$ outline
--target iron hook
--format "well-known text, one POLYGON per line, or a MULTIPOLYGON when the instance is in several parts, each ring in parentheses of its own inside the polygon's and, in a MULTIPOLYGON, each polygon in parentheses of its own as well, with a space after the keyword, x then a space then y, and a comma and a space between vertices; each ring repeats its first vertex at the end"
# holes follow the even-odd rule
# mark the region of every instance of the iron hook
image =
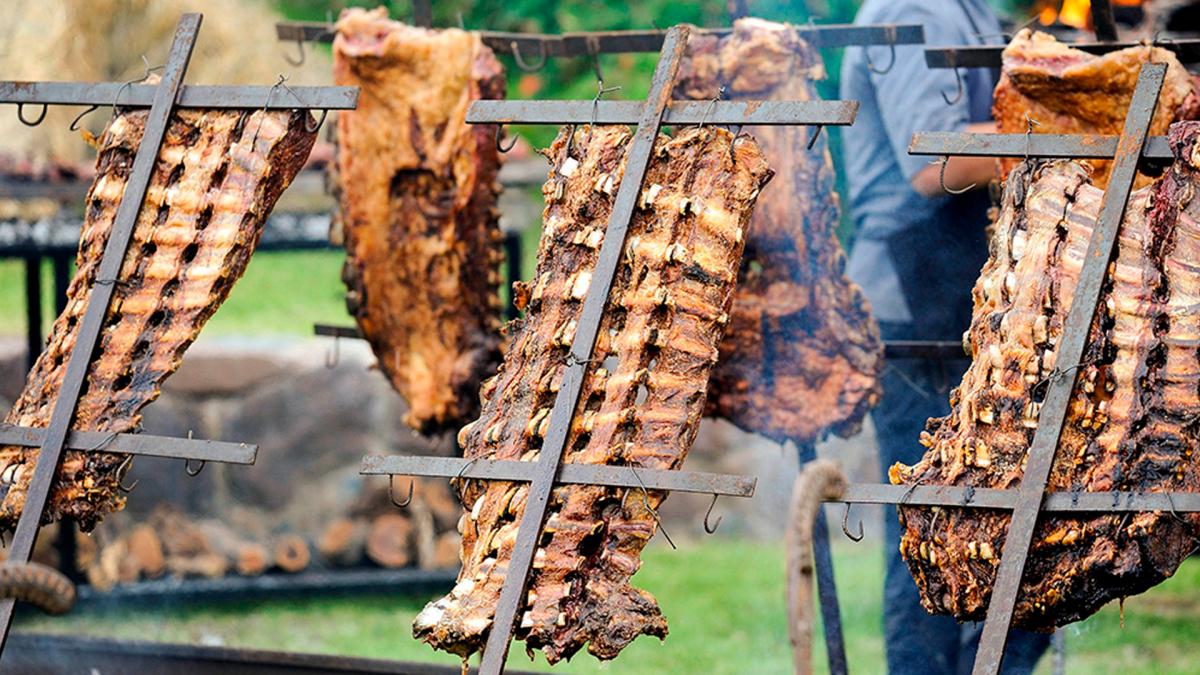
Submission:
POLYGON ((721 516, 718 517, 714 523, 710 525, 709 520, 719 496, 718 494, 714 494, 704 518, 703 525, 705 532, 710 535, 716 532, 722 520, 721 516))
POLYGON ((332 350, 326 352, 325 359, 325 367, 328 369, 332 369, 336 368, 340 361, 340 337, 335 335, 332 350))
POLYGON ((820 134, 823 129, 824 125, 819 124, 815 125, 815 130, 812 135, 809 139, 806 145, 806 150, 812 150, 820 134))
POLYGON ((725 92, 725 88, 722 84, 719 89, 717 94, 709 101, 709 105, 706 108, 697 127, 697 130, 703 129, 713 109, 720 100, 724 97, 725 92))
POLYGON ((851 503, 847 503, 844 513, 841 526, 845 536, 855 542, 863 541, 864 535, 864 529, 862 520, 859 519, 857 527, 858 531, 857 535, 851 533, 848 527, 848 521, 851 507, 851 503))
POLYGON ((305 121, 305 128, 308 133, 313 133, 319 130, 323 124, 328 114, 328 109, 323 109, 319 118, 317 118, 316 124, 310 126, 309 120, 312 119, 311 114, 305 121))
POLYGON ((134 481, 132 485, 126 486, 123 481, 132 461, 132 455, 127 455, 117 469, 118 481, 117 486, 120 491, 125 493, 129 493, 139 484, 140 479, 134 481))
POLYGON ((540 59, 536 63, 532 64, 525 62, 521 55, 520 46, 516 40, 510 41, 510 47, 515 62, 521 70, 528 73, 532 73, 540 71, 546 65, 547 59, 547 53, 545 41, 539 39, 538 42, 540 59))
POLYGON ((297 37, 296 42, 299 57, 298 59, 294 59, 286 53, 284 55, 285 60, 295 68, 304 64, 306 59, 306 54, 303 40, 297 37))
POLYGON ((191 463, 191 458, 185 460, 185 471, 189 477, 194 477, 200 474, 206 465, 206 460, 200 460, 198 467, 193 470, 191 463))
POLYGON ((396 501, 394 494, 394 476, 389 476, 389 486, 388 490, 389 494, 389 499, 393 505, 399 508, 404 508, 410 505, 413 499, 415 484, 415 480, 410 479, 410 483, 407 496, 403 502, 396 501))
POLYGON ((48 111, 48 105, 44 104, 41 112, 35 120, 31 121, 25 118, 23 112, 23 103, 17 103, 17 115, 20 122, 29 127, 35 127, 43 121, 48 111))
POLYGON ((953 99, 947 96, 944 91, 939 92, 947 105, 953 106, 954 105, 961 101, 964 95, 964 84, 959 70, 956 66, 954 70, 957 88, 956 94, 953 99))
POLYGON ((503 154, 508 152, 514 148, 519 138, 515 135, 511 136, 511 141, 506 145, 503 144, 503 137, 504 125, 500 124, 496 125, 495 138, 495 143, 497 151, 503 154))
POLYGON ((870 72, 879 75, 885 75, 889 73, 895 65, 896 59, 896 47, 894 43, 889 43, 890 56, 889 61, 887 66, 883 68, 877 68, 873 63, 869 53, 869 48, 864 47, 864 53, 866 56, 867 67, 870 72))
POLYGON ((961 189, 952 189, 947 186, 945 182, 945 178, 946 166, 950 156, 944 156, 940 162, 939 181, 942 189, 947 193, 953 195, 959 195, 964 194, 975 188, 977 184, 973 183, 961 189))
POLYGON ((78 124, 85 116, 99 108, 99 105, 92 105, 74 118, 69 127, 69 131, 78 131, 78 124))

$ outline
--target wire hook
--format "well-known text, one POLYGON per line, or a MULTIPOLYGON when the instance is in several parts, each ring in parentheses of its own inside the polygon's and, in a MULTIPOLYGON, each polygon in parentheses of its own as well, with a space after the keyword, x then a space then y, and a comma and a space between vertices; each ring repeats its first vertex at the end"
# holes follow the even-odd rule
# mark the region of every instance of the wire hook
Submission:
POLYGON ((189 477, 194 477, 200 474, 206 465, 206 460, 200 460, 199 465, 194 469, 192 468, 191 459, 185 459, 185 471, 189 477))
POLYGON ((820 134, 824 127, 825 126, 821 124, 815 125, 815 130, 809 139, 806 145, 806 150, 812 150, 820 134))
POLYGON ((133 455, 127 455, 117 469, 118 481, 117 486, 120 491, 125 493, 129 493, 140 483, 140 479, 135 480, 132 485, 126 486, 123 482, 126 474, 131 465, 133 455))
POLYGON ((310 126, 309 120, 312 119, 311 113, 305 121, 305 130, 309 133, 313 133, 319 130, 323 124, 328 114, 328 109, 323 109, 319 118, 317 118, 316 124, 310 126))
POLYGON ((340 361, 340 336, 335 335, 332 349, 326 352, 325 357, 325 367, 328 369, 332 369, 336 368, 340 361))
POLYGON ((844 513, 841 526, 845 536, 855 542, 863 541, 864 535, 864 527, 861 518, 859 519, 857 527, 857 535, 851 533, 848 527, 848 523, 851 507, 851 503, 846 503, 846 507, 844 513))
POLYGON ((703 525, 705 532, 710 535, 715 533, 721 522, 723 517, 718 516, 715 522, 710 525, 709 520, 719 496, 718 494, 714 494, 704 518, 703 525))
POLYGON ((977 184, 973 183, 961 189, 952 189, 947 186, 945 180, 946 167, 949 160, 949 156, 944 156, 940 162, 939 181, 942 189, 947 193, 953 195, 959 195, 964 194, 975 188, 977 184))
POLYGON ((42 109, 38 117, 32 121, 25 119, 23 111, 24 103, 17 103, 17 115, 20 122, 29 127, 37 127, 44 119, 48 110, 48 104, 42 104, 42 109))
POLYGON ((78 124, 85 116, 101 107, 98 105, 92 105, 76 116, 69 126, 69 131, 78 131, 78 124))
POLYGON ((894 42, 888 44, 890 56, 887 66, 883 68, 878 68, 873 64, 868 47, 864 47, 864 53, 866 57, 866 63, 868 70, 872 73, 879 75, 887 75, 893 68, 896 61, 896 47, 894 42))
POLYGON ((393 505, 399 508, 404 508, 410 505, 413 499, 415 484, 415 480, 410 479, 410 483, 407 496, 404 501, 400 502, 396 501, 394 494, 394 476, 389 476, 389 485, 388 489, 389 495, 389 499, 393 505))
POLYGON ((306 60, 306 53, 304 43, 302 38, 297 38, 295 42, 297 47, 298 59, 294 59, 286 53, 284 53, 284 57, 287 62, 295 68, 304 64, 306 60))
POLYGON ((544 40, 539 39, 538 42, 540 59, 535 63, 531 64, 524 61, 521 54, 519 43, 515 40, 510 42, 511 51, 515 62, 521 70, 528 73, 532 73, 540 71, 547 64, 547 50, 544 40))
POLYGON ((954 70, 956 80, 957 90, 953 99, 947 96, 944 91, 939 92, 946 104, 952 106, 961 101, 964 95, 964 85, 961 74, 956 66, 954 70))
POLYGON ((503 144, 503 139, 504 125, 501 124, 496 125, 495 138, 495 144, 497 151, 503 154, 511 151, 518 141, 518 137, 512 134, 510 142, 506 145, 503 144))

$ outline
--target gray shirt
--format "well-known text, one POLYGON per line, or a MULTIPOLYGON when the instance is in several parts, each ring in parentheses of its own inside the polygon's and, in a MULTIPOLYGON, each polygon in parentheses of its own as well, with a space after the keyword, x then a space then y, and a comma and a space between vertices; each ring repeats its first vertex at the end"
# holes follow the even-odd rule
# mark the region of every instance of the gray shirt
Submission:
MULTIPOLYGON (((879 321, 911 323, 912 316, 885 241, 886 237, 938 216, 947 197, 925 198, 913 190, 909 181, 931 161, 929 157, 908 155, 907 148, 915 131, 962 131, 970 123, 989 120, 996 72, 986 69, 960 69, 965 91, 960 100, 948 106, 941 93, 953 100, 958 89, 954 69, 930 69, 924 61, 924 45, 896 46, 895 64, 887 74, 872 73, 867 66, 867 48, 877 69, 886 68, 890 57, 888 47, 847 48, 842 66, 840 98, 861 102, 856 123, 843 131, 843 156, 849 183, 849 203, 857 234, 846 271, 863 289, 879 321)), ((998 19, 984 0, 867 0, 856 17, 856 24, 898 23, 923 24, 927 46, 954 46, 1002 43, 998 19)))

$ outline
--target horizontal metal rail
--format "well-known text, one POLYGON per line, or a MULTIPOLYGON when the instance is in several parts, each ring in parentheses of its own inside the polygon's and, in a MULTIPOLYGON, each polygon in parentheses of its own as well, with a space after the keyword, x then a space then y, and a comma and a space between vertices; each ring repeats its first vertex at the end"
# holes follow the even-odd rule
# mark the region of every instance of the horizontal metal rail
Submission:
MULTIPOLYGON (((1087 159, 1111 159, 1115 156, 1119 137, 1114 135, 1046 134, 978 134, 954 132, 918 132, 913 135, 908 151, 913 155, 944 156, 1021 157, 1087 159)), ((1144 159, 1163 161, 1171 161, 1174 157, 1165 136, 1154 136, 1148 138, 1140 156, 1144 159)))
MULTIPOLYGON (((282 85, 183 85, 175 108, 246 108, 344 110, 356 108, 359 91, 357 87, 333 86, 290 86, 282 85)), ((145 84, 1 81, 0 86, 0 103, 25 104, 118 106, 125 107, 150 107, 158 86, 145 84)))
MULTIPOLYGON (((858 110, 857 101, 672 101, 662 118, 662 125, 712 124, 723 125, 813 125, 846 126, 853 124, 858 110)), ((640 101, 522 100, 478 100, 469 107, 466 119, 467 123, 503 123, 545 125, 586 124, 636 124, 639 120, 645 103, 640 101)))
MULTIPOLYGON (((529 59, 539 59, 542 55, 560 57, 608 53, 639 53, 658 52, 661 48, 665 31, 649 30, 629 30, 624 31, 573 32, 556 35, 514 32, 479 31, 482 41, 495 51, 510 54, 517 52, 529 59)), ((832 24, 822 26, 794 25, 801 38, 817 46, 826 48, 852 46, 922 44, 925 40, 923 28, 920 24, 885 24, 869 25, 832 24)), ((332 24, 317 22, 280 22, 275 25, 279 41, 294 41, 331 43, 337 32, 332 24)), ((695 34, 722 36, 730 34, 731 28, 716 29, 696 29, 695 34)))
MULTIPOLYGON (((828 500, 835 503, 954 507, 1014 510, 1020 498, 1018 490, 935 485, 913 486, 881 484, 851 484, 841 498, 828 500)), ((1200 512, 1200 493, 1182 492, 1046 492, 1040 511, 1055 512, 1136 512, 1149 511, 1200 512)))
MULTIPOLYGON (((662 470, 625 466, 563 463, 556 479, 557 483, 594 485, 747 497, 753 496, 757 480, 751 477, 701 472, 662 470)), ((525 461, 477 459, 420 456, 385 456, 373 455, 364 457, 360 471, 364 475, 395 475, 531 482, 537 472, 538 462, 525 461)))
MULTIPOLYGON (((931 47, 925 48, 925 60, 929 68, 996 68, 1002 66, 1003 45, 985 46, 931 47)), ((1155 45, 1173 52, 1182 63, 1200 63, 1200 39, 1188 38, 1184 39, 1162 39, 1155 45)), ((1094 54, 1103 54, 1130 47, 1147 46, 1145 42, 1091 42, 1068 44, 1072 48, 1094 54)))
MULTIPOLYGON (((181 438, 146 434, 112 433, 86 431, 71 431, 66 438, 64 449, 89 452, 103 452, 249 465, 255 463, 258 447, 252 444, 181 438)), ((0 424, 0 446, 41 447, 47 429, 26 427, 8 424, 0 424)))
POLYGON ((885 357, 896 359, 904 358, 923 359, 964 359, 969 358, 969 354, 965 351, 962 343, 953 341, 925 341, 889 340, 884 342, 885 357))

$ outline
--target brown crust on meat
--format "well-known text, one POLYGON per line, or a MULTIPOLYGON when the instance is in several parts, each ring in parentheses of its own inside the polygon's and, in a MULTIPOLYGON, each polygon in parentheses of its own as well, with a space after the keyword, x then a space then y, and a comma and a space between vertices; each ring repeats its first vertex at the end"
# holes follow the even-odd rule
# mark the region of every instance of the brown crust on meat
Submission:
MULTIPOLYGON (((177 368, 185 352, 243 272, 274 202, 304 164, 317 135, 304 127, 312 117, 302 112, 179 110, 171 118, 116 286, 101 337, 78 402, 73 429, 123 433, 138 428, 142 408, 158 396, 162 382, 177 368)), ((145 126, 146 111, 117 115, 100 138, 96 177, 86 198, 86 211, 75 275, 69 287, 67 307, 53 325, 50 338, 5 422, 34 427, 47 427, 101 261, 101 257, 145 126)), ((125 498, 117 488, 125 455, 66 451, 42 521, 49 523, 69 516, 89 531, 103 514, 123 508, 125 498)), ((38 450, 4 446, 0 451, 0 531, 12 530, 20 514, 38 450)))
MULTIPOLYGON (((834 170, 824 135, 812 127, 760 127, 750 130, 777 175, 759 198, 751 224, 729 326, 710 386, 708 415, 725 418, 744 429, 783 442, 811 443, 831 431, 843 437, 857 433, 864 417, 882 394, 878 376, 883 364, 883 345, 863 292, 844 275, 845 255, 835 235, 840 217, 834 170), (812 134, 819 134, 810 150, 807 146, 812 134)), ((680 98, 713 99, 721 86, 730 99, 817 101, 814 80, 824 79, 824 66, 817 51, 800 39, 794 27, 753 19, 738 20, 727 37, 693 35, 676 90, 680 98)))
MULTIPOLYGON (((747 224, 754 201, 771 172, 753 140, 709 127, 686 130, 657 142, 591 362, 574 366, 588 369, 563 462, 620 464, 657 469, 679 469, 693 441, 703 409, 706 387, 730 307, 747 224)), ((603 238, 631 134, 625 126, 575 130, 568 156, 568 132, 562 132, 548 152, 553 168, 542 190, 547 203, 535 279, 521 292, 527 315, 512 325, 512 344, 498 375, 484 384, 482 417, 463 429, 459 437, 467 457, 532 460, 538 456, 550 411, 568 366, 567 357, 603 238)), ((668 628, 653 597, 628 583, 640 564, 640 551, 657 530, 654 510, 666 495, 592 486, 563 486, 554 490, 541 547, 536 555, 517 634, 530 649, 541 648, 551 663, 570 657, 585 646, 597 658, 610 659, 640 634, 664 637, 668 628)), ((490 628, 528 490, 526 485, 466 481, 459 493, 469 511, 462 521, 464 565, 453 592, 428 606, 417 618, 413 634, 437 648, 467 656, 481 647, 490 628)))
POLYGON ((501 161, 494 140, 495 126, 465 124, 465 114, 472 100, 504 98, 505 82, 502 67, 476 34, 454 29, 433 31, 389 21, 383 8, 372 11, 352 9, 342 13, 334 46, 336 83, 361 87, 358 109, 339 114, 336 179, 347 259, 342 276, 348 289, 347 306, 378 358, 380 369, 410 406, 405 422, 425 434, 458 428, 478 415, 479 381, 494 373, 500 357, 499 276, 498 173, 501 161))
MULTIPOLYGON (((897 464, 889 471, 893 483, 1017 489, 1039 416, 1039 405, 1053 372, 1070 373, 1076 383, 1049 482, 1050 491, 1193 491, 1200 487, 1200 467, 1193 456, 1200 434, 1195 421, 1200 413, 1200 315, 1196 311, 1200 274, 1194 262, 1200 258, 1200 122, 1174 124, 1169 135, 1177 161, 1157 183, 1132 194, 1082 364, 1056 364, 1056 351, 1104 192, 1090 184, 1087 168, 1073 162, 1019 165, 1008 179, 990 257, 974 290, 975 307, 970 336, 974 363, 951 396, 952 414, 930 421, 921 441, 930 451, 912 468, 897 464)), ((1199 515, 1146 512, 1074 517, 1044 516, 1036 530, 1014 616, 1015 626, 1042 631, 1085 618, 1112 599, 1140 593, 1168 577, 1195 547, 1199 515)), ((965 620, 983 619, 1011 516, 985 510, 903 507, 901 550, 917 582, 926 609, 965 620)))

